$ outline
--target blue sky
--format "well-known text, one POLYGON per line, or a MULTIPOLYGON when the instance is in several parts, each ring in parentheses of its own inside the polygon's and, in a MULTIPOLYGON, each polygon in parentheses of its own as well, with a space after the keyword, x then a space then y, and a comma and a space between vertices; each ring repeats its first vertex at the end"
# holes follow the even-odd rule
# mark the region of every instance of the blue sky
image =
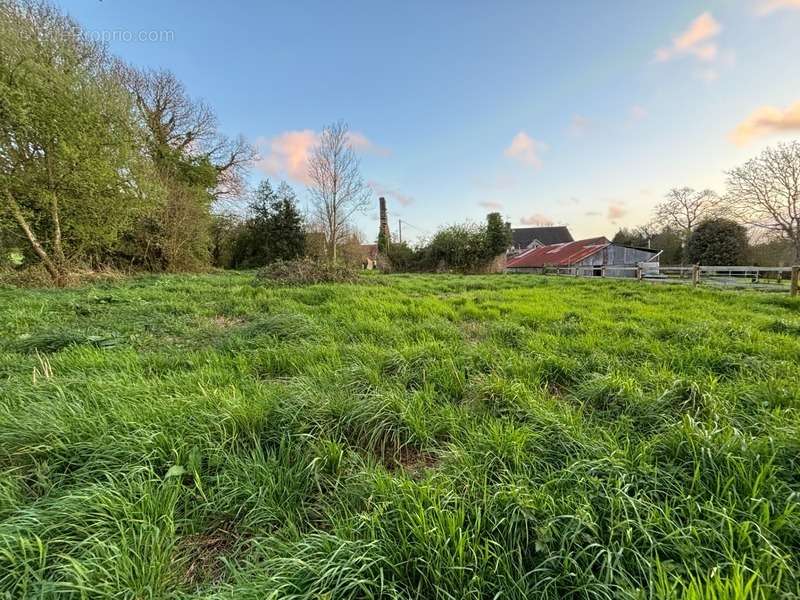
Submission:
MULTIPOLYGON (((676 1, 467 2, 298 1, 273 2, 62 0, 58 3, 91 32, 170 31, 165 41, 129 41, 117 32, 110 48, 135 65, 171 69, 194 95, 212 105, 226 134, 242 134, 259 145, 261 159, 252 177, 286 178, 304 199, 303 159, 322 126, 344 118, 355 133, 365 178, 388 199, 394 229, 398 217, 416 227, 403 227, 406 237, 449 223, 482 219, 489 210, 498 210, 514 224, 550 222, 569 225, 576 237, 613 234, 618 227, 648 222, 652 208, 670 187, 689 186, 724 191, 724 172, 777 141, 800 138, 800 0, 676 1)), ((370 240, 375 234, 377 208, 359 219, 360 228, 370 240)))

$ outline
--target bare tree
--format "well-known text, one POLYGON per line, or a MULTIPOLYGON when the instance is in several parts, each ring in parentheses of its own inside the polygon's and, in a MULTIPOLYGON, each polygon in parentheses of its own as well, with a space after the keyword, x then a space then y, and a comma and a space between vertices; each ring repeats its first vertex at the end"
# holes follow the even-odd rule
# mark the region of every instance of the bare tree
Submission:
POLYGON ((767 148, 759 156, 728 172, 727 189, 725 200, 732 213, 743 223, 789 241, 793 247, 795 263, 800 262, 800 142, 794 141, 788 144, 779 144, 774 148, 767 148))
POLYGON ((679 234, 681 241, 681 263, 686 259, 686 245, 690 235, 697 225, 706 219, 715 215, 720 203, 720 198, 716 193, 709 189, 698 191, 688 187, 674 188, 669 191, 664 200, 655 207, 653 224, 657 224, 658 228, 675 231, 679 234))
POLYGON ((308 173, 310 181, 308 189, 311 198, 312 216, 313 220, 319 223, 325 236, 329 258, 334 262, 337 257, 337 246, 344 241, 351 230, 350 223, 354 215, 365 210, 368 206, 372 191, 365 183, 360 172, 360 162, 350 142, 349 128, 346 123, 340 121, 325 128, 309 159, 308 173))
POLYGON ((696 191, 688 187, 671 189, 666 196, 665 200, 655 207, 655 221, 662 227, 669 227, 683 232, 687 237, 698 224, 705 219, 713 216, 719 205, 720 200, 717 194, 711 190, 696 191))

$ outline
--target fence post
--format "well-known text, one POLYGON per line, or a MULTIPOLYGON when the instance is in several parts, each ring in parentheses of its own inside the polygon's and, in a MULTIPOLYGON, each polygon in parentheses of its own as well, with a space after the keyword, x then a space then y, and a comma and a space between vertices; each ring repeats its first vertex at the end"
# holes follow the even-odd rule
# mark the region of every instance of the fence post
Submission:
POLYGON ((800 265, 793 265, 791 273, 791 281, 790 292, 791 296, 797 296, 800 286, 800 265))
POLYGON ((602 278, 606 277, 606 267, 607 266, 603 265, 601 267, 601 276, 602 278))
POLYGON ((694 264, 692 270, 692 282, 693 286, 695 286, 699 285, 700 281, 700 267, 698 264, 694 264))
POLYGON ((639 264, 636 269, 636 277, 638 281, 642 281, 643 279, 643 269, 639 264))

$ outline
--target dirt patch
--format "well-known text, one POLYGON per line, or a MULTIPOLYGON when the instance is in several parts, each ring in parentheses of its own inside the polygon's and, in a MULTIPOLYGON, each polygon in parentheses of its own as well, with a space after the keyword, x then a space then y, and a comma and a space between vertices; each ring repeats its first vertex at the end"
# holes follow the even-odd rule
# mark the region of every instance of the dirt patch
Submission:
POLYGON ((241 537, 235 531, 231 523, 226 523, 209 532, 198 533, 185 536, 180 539, 176 548, 176 560, 180 565, 181 579, 184 584, 191 586, 195 586, 202 583, 215 583, 222 580, 224 573, 224 565, 221 559, 231 553, 241 537))
POLYGON ((223 315, 218 315, 211 318, 212 324, 221 329, 225 329, 241 325, 245 323, 245 319, 238 317, 231 317, 223 315))
POLYGON ((393 456, 388 458, 386 462, 387 469, 392 472, 397 472, 401 471, 407 474, 414 479, 421 479, 427 470, 438 468, 440 459, 435 455, 410 446, 404 446, 393 456))
POLYGON ((485 336, 484 326, 480 323, 472 321, 461 322, 460 327, 463 338, 467 343, 476 344, 480 342, 485 336))

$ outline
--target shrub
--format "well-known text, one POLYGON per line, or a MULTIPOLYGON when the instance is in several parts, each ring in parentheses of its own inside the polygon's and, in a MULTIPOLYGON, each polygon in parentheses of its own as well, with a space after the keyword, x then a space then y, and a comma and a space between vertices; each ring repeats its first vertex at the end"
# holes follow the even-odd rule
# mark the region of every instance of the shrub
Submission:
POLYGON ((344 264, 326 262, 306 257, 288 261, 280 260, 264 267, 256 274, 256 283, 287 286, 306 285, 324 283, 356 283, 360 278, 358 272, 350 266, 344 264))
POLYGON ((746 262, 748 250, 747 230, 741 225, 728 219, 720 218, 706 220, 699 224, 689 237, 687 247, 688 258, 692 263, 710 265, 740 265, 746 262))

